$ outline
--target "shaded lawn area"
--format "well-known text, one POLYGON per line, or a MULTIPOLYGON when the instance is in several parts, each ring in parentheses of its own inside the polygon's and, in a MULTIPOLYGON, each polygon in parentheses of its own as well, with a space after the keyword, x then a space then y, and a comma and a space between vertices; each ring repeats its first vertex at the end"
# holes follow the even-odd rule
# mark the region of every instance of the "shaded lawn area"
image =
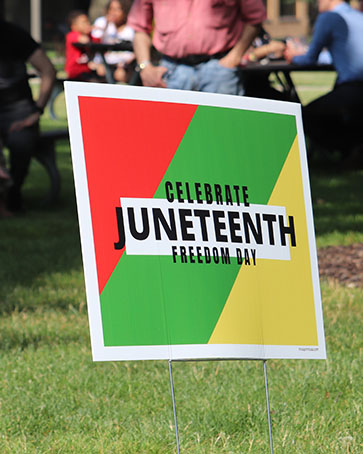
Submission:
POLYGON ((16 307, 20 309, 37 308, 41 305, 48 307, 66 308, 73 303, 79 304, 79 298, 69 297, 74 293, 83 295, 83 283, 80 244, 69 145, 66 140, 58 146, 58 164, 62 179, 61 199, 57 206, 46 208, 41 206, 48 189, 48 177, 43 168, 37 161, 33 160, 29 176, 24 187, 24 197, 27 211, 11 219, 0 221, 0 236, 3 240, 1 245, 0 292, 0 311, 9 311, 16 307), (34 297, 29 298, 29 289, 34 297))
POLYGON ((317 170, 313 168, 310 173, 312 197, 313 201, 314 220, 317 238, 317 247, 332 245, 346 245, 359 242, 363 242, 363 169, 359 169, 352 171, 343 171, 338 168, 334 170, 327 171, 317 170))
MULTIPOLYGON (((34 162, 24 190, 28 212, 11 220, 0 220, 0 385, 0 453, 167 453, 176 452, 167 362, 92 363, 90 347, 78 226, 69 145, 64 141, 58 145, 58 162, 62 177, 62 195, 58 206, 42 210, 41 203, 47 187, 47 176, 40 165, 34 162)), ((359 439, 362 380, 359 358, 363 290, 346 288, 322 282, 322 290, 328 361, 269 361, 269 378, 275 451, 291 453, 359 453, 359 439)), ((176 363, 174 369, 182 454, 269 452, 262 363, 251 361, 217 362, 176 363)), ((310 174, 318 246, 363 242, 362 170, 343 171, 338 168, 324 171, 312 168, 310 174)), ((43 127, 52 127, 46 116, 43 127)), ((64 128, 64 120, 56 124, 64 128)))

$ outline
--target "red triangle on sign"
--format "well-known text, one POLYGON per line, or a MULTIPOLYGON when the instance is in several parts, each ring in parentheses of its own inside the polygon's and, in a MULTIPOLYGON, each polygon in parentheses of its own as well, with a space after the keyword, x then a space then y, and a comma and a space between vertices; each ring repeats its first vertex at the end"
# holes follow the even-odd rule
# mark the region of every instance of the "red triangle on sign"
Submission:
POLYGON ((118 240, 118 232, 116 218, 116 207, 120 207, 120 197, 152 198, 170 164, 198 106, 183 104, 79 96, 79 106, 93 230, 99 289, 100 294, 125 250, 115 250, 114 245, 118 240))

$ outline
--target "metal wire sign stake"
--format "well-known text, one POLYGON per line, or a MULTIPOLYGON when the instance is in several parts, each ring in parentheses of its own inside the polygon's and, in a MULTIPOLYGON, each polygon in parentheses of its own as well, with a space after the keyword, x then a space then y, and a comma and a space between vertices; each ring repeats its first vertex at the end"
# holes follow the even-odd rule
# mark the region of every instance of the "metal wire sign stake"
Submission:
POLYGON ((169 370, 170 382, 172 398, 173 406, 174 419, 175 429, 176 438, 177 450, 177 454, 180 454, 179 436, 178 429, 177 417, 176 406, 174 388, 173 380, 172 367, 172 362, 170 359, 168 362, 169 366, 169 370))
MULTIPOLYGON (((267 372, 267 361, 263 359, 264 374, 264 378, 266 398, 266 403, 268 423, 269 435, 270 454, 273 454, 273 442, 272 431, 271 416, 270 407, 269 392, 267 372)), ((176 438, 177 454, 180 454, 180 446, 178 425, 176 405, 174 384, 173 379, 172 364, 172 360, 168 359, 171 392, 172 398, 174 419, 175 431, 176 438)))
POLYGON ((273 446, 272 431, 271 418, 270 411, 269 392, 267 374, 267 361, 263 359, 264 373, 265 382, 266 400, 267 412, 268 420, 269 434, 270 446, 270 450, 271 454, 273 454, 273 446))

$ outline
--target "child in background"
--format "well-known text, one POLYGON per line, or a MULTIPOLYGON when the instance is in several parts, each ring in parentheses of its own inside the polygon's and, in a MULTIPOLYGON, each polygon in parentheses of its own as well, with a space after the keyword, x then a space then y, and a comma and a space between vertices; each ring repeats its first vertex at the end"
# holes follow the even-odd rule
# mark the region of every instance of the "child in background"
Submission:
MULTIPOLYGON (((104 43, 116 43, 122 41, 128 41, 132 42, 134 37, 134 30, 130 27, 126 25, 127 18, 131 5, 131 0, 110 0, 106 7, 106 15, 96 19, 92 32, 92 37, 99 39, 104 43)), ((128 82, 132 72, 132 64, 135 60, 134 52, 125 51, 113 51, 105 53, 105 58, 108 64, 114 68, 113 76, 117 82, 128 82)), ((102 61, 96 55, 95 62, 102 61)), ((102 69, 97 69, 98 74, 102 74, 102 69)))
POLYGON ((71 30, 66 36, 66 57, 65 68, 68 78, 84 81, 91 81, 95 82, 103 80, 96 72, 94 69, 94 64, 89 59, 87 55, 79 49, 72 45, 75 43, 87 43, 91 41, 98 42, 100 40, 91 36, 92 27, 87 15, 83 12, 78 10, 70 13, 68 19, 71 30))

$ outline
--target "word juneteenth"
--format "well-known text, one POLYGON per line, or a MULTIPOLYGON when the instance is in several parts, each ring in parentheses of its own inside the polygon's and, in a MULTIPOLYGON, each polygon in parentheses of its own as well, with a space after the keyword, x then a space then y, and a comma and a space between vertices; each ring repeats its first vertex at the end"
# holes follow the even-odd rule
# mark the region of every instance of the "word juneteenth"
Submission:
POLYGON ((244 186, 194 183, 194 184, 166 181, 165 186, 166 199, 121 198, 121 207, 116 207, 116 217, 119 240, 113 247, 119 251, 125 247, 128 255, 170 255, 174 263, 214 263, 231 264, 230 257, 236 257, 238 264, 256 265, 257 252, 260 258, 274 258, 284 260, 290 260, 289 246, 296 247, 296 237, 293 216, 286 216, 285 208, 265 205, 249 204, 248 188, 244 186))

